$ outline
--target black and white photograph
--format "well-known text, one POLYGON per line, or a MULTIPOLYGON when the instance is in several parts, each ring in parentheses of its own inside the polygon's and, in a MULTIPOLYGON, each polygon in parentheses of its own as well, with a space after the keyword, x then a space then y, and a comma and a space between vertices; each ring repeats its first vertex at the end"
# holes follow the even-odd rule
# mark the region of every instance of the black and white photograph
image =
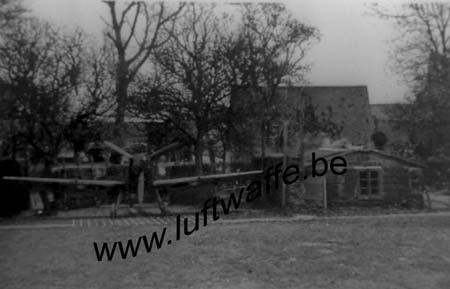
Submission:
POLYGON ((450 289, 450 1, 402 0, 197 0, 189 2, 171 0, 0 0, 0 288, 11 289, 141 289, 145 288, 240 289, 450 289))

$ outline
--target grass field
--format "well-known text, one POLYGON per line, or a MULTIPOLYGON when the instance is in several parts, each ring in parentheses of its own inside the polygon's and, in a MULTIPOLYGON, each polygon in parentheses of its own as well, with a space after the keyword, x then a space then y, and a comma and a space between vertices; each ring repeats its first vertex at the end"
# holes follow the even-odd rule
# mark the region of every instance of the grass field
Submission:
POLYGON ((348 289, 419 288, 450 288, 450 216, 331 219, 307 221, 229 224, 212 224, 187 237, 150 253, 140 251, 135 258, 115 259, 110 262, 97 262, 92 243, 97 242, 126 240, 144 235, 150 236, 154 229, 145 226, 92 228, 12 229, 0 231, 0 287, 5 288, 205 288, 342 288, 348 289))

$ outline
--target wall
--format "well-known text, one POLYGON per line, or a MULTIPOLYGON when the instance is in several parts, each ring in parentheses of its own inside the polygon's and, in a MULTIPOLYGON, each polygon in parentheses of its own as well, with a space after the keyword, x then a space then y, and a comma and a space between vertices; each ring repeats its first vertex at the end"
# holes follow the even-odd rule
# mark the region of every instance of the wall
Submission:
MULTIPOLYGON (((386 156, 370 151, 356 151, 343 156, 347 163, 347 172, 343 175, 336 175, 330 172, 326 173, 326 187, 328 202, 330 206, 338 204, 340 205, 351 204, 358 205, 380 203, 399 203, 403 202, 409 198, 413 190, 410 185, 411 181, 410 176, 410 171, 415 170, 421 172, 420 168, 413 166, 395 158, 386 156), (372 198, 365 200, 359 197, 359 171, 356 167, 369 167, 382 167, 379 171, 381 179, 380 188, 380 194, 378 198, 372 198)), ((319 206, 323 206, 323 186, 321 178, 307 178, 305 181, 305 191, 301 192, 301 184, 297 182, 289 186, 289 200, 291 205, 296 206, 310 205, 319 206)), ((309 167, 306 174, 311 177, 311 168, 309 167)), ((330 164, 331 157, 326 158, 330 164)), ((294 158, 289 161, 294 162, 294 158)))
MULTIPOLYGON (((284 119, 290 119, 289 128, 288 154, 293 157, 298 153, 299 138, 305 138, 306 142, 305 147, 312 146, 317 147, 317 142, 324 138, 319 132, 317 136, 307 134, 299 135, 299 125, 296 117, 301 108, 312 107, 315 115, 311 122, 318 123, 325 119, 339 127, 339 132, 331 138, 334 139, 346 138, 354 145, 363 145, 367 147, 371 145, 370 135, 373 131, 373 123, 371 117, 367 86, 312 86, 298 87, 279 87, 272 108, 275 119, 270 121, 269 129, 270 134, 265 141, 266 145, 266 155, 274 155, 282 152, 281 139, 282 124, 284 119)), ((261 101, 256 96, 250 97, 250 93, 234 96, 231 101, 231 106, 234 112, 242 112, 253 117, 259 113, 255 108, 261 101)), ((260 155, 261 135, 261 129, 258 121, 247 118, 245 127, 251 127, 245 133, 250 143, 244 147, 249 148, 254 155, 260 155)), ((305 118, 310 119, 306 114, 305 118)))
POLYGON ((334 123, 340 126, 341 130, 339 134, 336 138, 347 138, 354 145, 369 145, 371 141, 370 136, 373 130, 373 123, 371 117, 368 93, 366 86, 308 86, 304 87, 297 87, 279 88, 280 95, 286 94, 287 89, 288 103, 295 103, 295 99, 303 97, 307 105, 312 105, 316 118, 328 118, 334 123))
POLYGON ((367 201, 386 203, 398 203, 402 202, 408 198, 412 191, 410 176, 410 171, 417 168, 395 159, 368 152, 360 152, 345 156, 349 168, 346 174, 341 177, 331 174, 327 174, 327 185, 328 197, 330 202, 351 202, 355 201, 360 202, 369 202, 367 201), (377 166, 381 167, 380 174, 381 181, 379 185, 380 187, 380 194, 379 198, 371 198, 368 200, 362 200, 359 196, 359 170, 351 169, 352 166, 358 166, 362 167, 369 166, 377 166))

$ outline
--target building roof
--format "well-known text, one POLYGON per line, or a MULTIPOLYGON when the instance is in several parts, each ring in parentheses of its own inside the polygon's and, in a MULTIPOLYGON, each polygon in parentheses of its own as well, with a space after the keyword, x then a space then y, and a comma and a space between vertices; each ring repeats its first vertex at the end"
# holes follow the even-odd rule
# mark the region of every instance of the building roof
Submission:
MULTIPOLYGON (((351 154, 360 153, 371 153, 379 155, 383 157, 392 159, 396 161, 404 164, 408 166, 416 167, 421 168, 427 168, 427 166, 418 162, 410 160, 405 159, 398 156, 392 155, 385 152, 373 149, 348 149, 336 150, 321 149, 314 151, 317 157, 331 158, 338 156, 346 156, 351 154)), ((305 167, 311 166, 312 164, 311 154, 307 154, 307 158, 305 160, 305 167)))

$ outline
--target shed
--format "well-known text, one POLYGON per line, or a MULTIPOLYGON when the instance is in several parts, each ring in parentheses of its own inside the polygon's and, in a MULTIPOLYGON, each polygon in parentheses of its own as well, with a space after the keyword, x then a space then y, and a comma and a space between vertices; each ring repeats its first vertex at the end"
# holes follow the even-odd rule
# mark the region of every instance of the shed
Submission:
MULTIPOLYGON (((352 150, 319 150, 314 152, 316 160, 323 157, 329 165, 331 160, 336 157, 341 157, 345 159, 347 165, 347 169, 345 173, 340 175, 335 174, 328 169, 325 175, 320 177, 309 177, 305 181, 305 193, 304 198, 306 202, 314 202, 320 205, 327 206, 372 204, 396 204, 408 202, 415 199, 415 192, 419 191, 422 180, 424 165, 376 150, 370 149, 356 149, 352 150)), ((312 171, 312 153, 305 159, 305 172, 310 176, 312 171)), ((320 168, 316 165, 318 171, 322 172, 323 168, 320 168)))

